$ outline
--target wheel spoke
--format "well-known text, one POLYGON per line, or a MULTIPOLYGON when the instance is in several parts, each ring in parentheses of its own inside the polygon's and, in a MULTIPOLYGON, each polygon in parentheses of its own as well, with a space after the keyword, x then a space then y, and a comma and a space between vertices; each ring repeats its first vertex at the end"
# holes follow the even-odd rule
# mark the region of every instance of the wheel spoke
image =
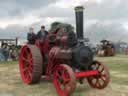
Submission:
POLYGON ((62 69, 61 74, 63 77, 65 75, 65 71, 67 70, 63 70, 62 69))
POLYGON ((24 55, 28 55, 29 54, 28 49, 27 47, 24 52, 24 55))
POLYGON ((33 68, 32 64, 31 66, 30 64, 29 69, 32 73, 33 68))
POLYGON ((27 55, 28 58, 32 58, 32 56, 31 52, 28 52, 27 55))
POLYGON ((100 70, 101 74, 104 70, 104 67, 102 65, 102 69, 100 70))
POLYGON ((28 73, 31 80, 32 76, 32 75, 30 71, 28 71, 28 73))
POLYGON ((27 71, 26 79, 29 80, 30 80, 30 76, 28 72, 27 71))
POLYGON ((70 79, 65 79, 63 83, 64 85, 70 82, 70 79))
POLYGON ((26 61, 24 62, 29 63, 29 60, 24 57, 23 56, 23 61, 26 61))
POLYGON ((27 67, 22 70, 24 72, 26 72, 28 69, 28 67, 27 67))
MULTIPOLYGON (((97 78, 95 83, 94 81, 95 86, 97 86, 97 84, 99 81, 97 78)), ((92 79, 92 81, 93 81, 93 80, 92 79)))
POLYGON ((101 80, 104 82, 106 82, 106 78, 101 77, 101 80))
POLYGON ((32 58, 28 58, 22 57, 22 60, 27 63, 27 64, 32 65, 32 58))
POLYGON ((104 85, 102 84, 101 84, 100 80, 99 83, 99 87, 102 87, 104 85))
POLYGON ((97 71, 99 69, 100 65, 97 63, 96 62, 97 67, 97 71))
POLYGON ((24 74, 26 81, 28 78, 28 71, 25 71, 24 74))
POLYGON ((99 78, 98 81, 96 85, 96 86, 100 88, 101 87, 105 84, 101 84, 101 82, 99 78))
POLYGON ((56 73, 58 77, 62 77, 62 76, 58 70, 56 73))
POLYGON ((23 70, 23 74, 25 75, 26 78, 27 71, 28 70, 24 71, 23 70))
POLYGON ((29 69, 26 73, 26 79, 29 80, 31 79, 31 72, 30 74, 29 69))
POLYGON ((31 66, 33 64, 32 59, 33 58, 29 59, 29 61, 28 61, 31 66))
POLYGON ((27 55, 27 59, 30 61, 32 61, 32 57, 31 53, 28 53, 27 55))
POLYGON ((66 71, 66 70, 62 72, 62 76, 63 80, 67 79, 68 78, 67 74, 68 74, 66 71))
POLYGON ((101 77, 107 78, 107 75, 106 74, 102 74, 101 77))

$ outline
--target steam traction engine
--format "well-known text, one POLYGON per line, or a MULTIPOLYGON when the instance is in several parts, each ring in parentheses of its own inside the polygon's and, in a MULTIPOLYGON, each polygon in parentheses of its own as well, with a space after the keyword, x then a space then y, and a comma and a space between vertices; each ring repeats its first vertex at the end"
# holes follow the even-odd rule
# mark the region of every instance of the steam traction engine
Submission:
POLYGON ((97 55, 101 57, 106 56, 114 56, 115 54, 115 48, 113 43, 109 43, 111 42, 107 40, 103 40, 101 41, 102 45, 100 45, 100 47, 97 53, 97 55))
POLYGON ((87 80, 91 87, 99 89, 103 89, 104 88, 108 85, 109 81, 109 73, 107 67, 105 66, 101 63, 93 60, 93 56, 92 52, 89 47, 84 45, 83 30, 83 7, 80 6, 75 8, 76 14, 76 21, 77 37, 71 32, 70 32, 66 34, 58 33, 59 31, 49 34, 43 43, 39 43, 39 42, 34 45, 28 45, 28 44, 22 47, 19 59, 19 66, 22 79, 25 84, 31 84, 38 83, 43 75, 47 79, 51 79, 58 94, 58 96, 70 96, 73 91, 75 90, 77 82, 78 81, 82 84, 84 79, 88 79, 87 80))

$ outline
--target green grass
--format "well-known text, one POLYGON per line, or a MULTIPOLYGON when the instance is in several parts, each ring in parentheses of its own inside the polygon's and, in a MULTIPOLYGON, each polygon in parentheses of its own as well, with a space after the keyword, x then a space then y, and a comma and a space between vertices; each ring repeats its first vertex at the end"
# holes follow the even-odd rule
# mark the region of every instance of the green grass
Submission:
POLYGON ((19 62, 17 61, 0 61, 0 65, 7 64, 17 64, 19 62))
MULTIPOLYGON (((96 90, 92 88, 86 83, 82 85, 78 84, 78 85, 73 95, 74 96, 128 96, 128 56, 122 55, 117 55, 114 57, 96 57, 95 59, 99 61, 104 62, 102 63, 109 67, 110 72, 111 76, 111 81, 108 87, 102 90, 96 90)), ((52 82, 41 81, 41 83, 36 85, 33 85, 29 86, 22 83, 19 72, 18 63, 17 61, 9 61, 7 62, 0 62, 0 77, 1 75, 0 83, 0 96, 4 96, 2 95, 1 94, 6 94, 4 93, 10 94, 12 94, 8 96, 57 96, 54 88, 52 82)))
POLYGON ((118 55, 114 57, 99 57, 101 58, 97 57, 96 60, 97 58, 100 62, 101 61, 106 64, 109 68, 111 74, 111 78, 113 82, 114 83, 126 85, 128 85, 128 56, 118 55))

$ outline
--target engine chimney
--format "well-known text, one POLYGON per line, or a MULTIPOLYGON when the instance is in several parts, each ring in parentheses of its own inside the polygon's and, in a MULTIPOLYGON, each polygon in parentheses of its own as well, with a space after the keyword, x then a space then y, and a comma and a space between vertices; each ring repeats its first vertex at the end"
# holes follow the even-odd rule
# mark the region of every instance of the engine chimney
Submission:
POLYGON ((76 28, 77 36, 78 40, 80 40, 84 39, 83 32, 83 10, 84 10, 83 6, 79 6, 75 7, 76 21, 76 28))

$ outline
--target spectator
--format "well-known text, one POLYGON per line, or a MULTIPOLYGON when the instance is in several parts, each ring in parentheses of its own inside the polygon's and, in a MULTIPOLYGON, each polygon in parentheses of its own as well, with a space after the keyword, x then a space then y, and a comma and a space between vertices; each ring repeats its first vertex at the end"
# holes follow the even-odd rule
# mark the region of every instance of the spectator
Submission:
POLYGON ((34 34, 34 29, 31 27, 29 30, 28 34, 27 35, 28 44, 35 44, 36 36, 35 32, 34 34))

